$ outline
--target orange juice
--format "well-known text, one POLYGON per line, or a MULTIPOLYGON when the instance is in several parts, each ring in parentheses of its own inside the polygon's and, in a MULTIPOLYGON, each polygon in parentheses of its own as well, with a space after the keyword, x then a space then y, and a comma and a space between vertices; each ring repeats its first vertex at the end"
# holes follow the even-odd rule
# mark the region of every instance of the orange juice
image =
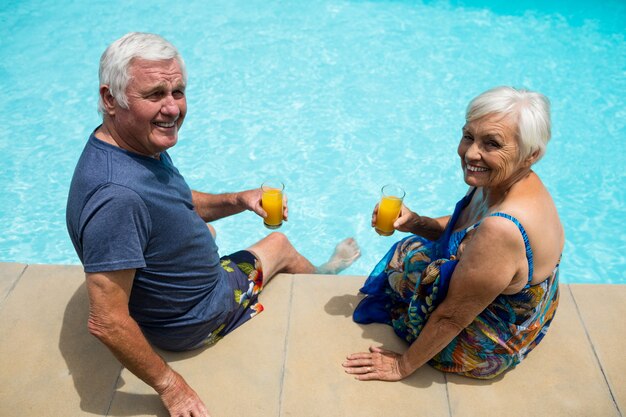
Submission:
POLYGON ((272 188, 263 184, 262 189, 262 206, 268 215, 264 220, 264 224, 267 228, 274 229, 278 228, 282 225, 283 217, 283 194, 281 188, 272 188))
POLYGON ((389 236, 393 234, 394 230, 393 224, 398 217, 400 213, 402 205, 402 198, 391 196, 383 196, 379 204, 375 227, 379 233, 385 236, 389 236))

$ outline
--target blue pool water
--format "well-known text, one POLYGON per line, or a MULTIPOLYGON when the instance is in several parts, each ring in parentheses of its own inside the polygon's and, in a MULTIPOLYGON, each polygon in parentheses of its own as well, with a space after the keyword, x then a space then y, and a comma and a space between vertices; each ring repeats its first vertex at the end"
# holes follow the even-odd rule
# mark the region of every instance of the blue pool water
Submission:
MULTIPOLYGON (((4 165, 0 179, 0 260, 33 263, 79 263, 65 231, 64 213, 66 196, 73 168, 87 137, 100 121, 96 112, 98 59, 107 44, 130 30, 158 32, 178 46, 189 65, 188 116, 172 157, 193 188, 217 193, 256 187, 267 177, 283 176, 290 201, 290 221, 282 229, 306 257, 321 263, 339 239, 355 235, 364 254, 348 273, 365 275, 399 235, 388 238, 378 237, 368 225, 381 185, 392 181, 407 189, 406 205, 425 215, 447 215, 465 191, 456 151, 466 103, 474 96, 492 86, 504 84, 538 89, 551 99, 553 106, 553 137, 546 156, 535 168, 553 195, 566 229, 567 239, 562 265, 562 281, 573 283, 626 283, 625 177, 626 5, 622 0, 541 2, 477 1, 265 1, 239 0, 174 2, 74 2, 40 1, 3 2, 0 6, 0 147, 4 165)), ((244 248, 268 234, 259 218, 248 212, 216 223, 221 254, 244 248)))

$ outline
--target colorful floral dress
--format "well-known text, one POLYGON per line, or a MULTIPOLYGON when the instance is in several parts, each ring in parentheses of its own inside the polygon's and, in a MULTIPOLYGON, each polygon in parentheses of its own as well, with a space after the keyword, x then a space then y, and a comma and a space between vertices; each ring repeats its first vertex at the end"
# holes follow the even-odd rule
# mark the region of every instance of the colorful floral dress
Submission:
MULTIPOLYGON (((411 343, 416 339, 432 312, 445 296, 452 273, 457 263, 456 257, 459 245, 468 232, 479 226, 480 222, 457 232, 452 232, 460 214, 470 201, 475 189, 457 204, 455 211, 442 237, 435 242, 416 235, 409 236, 396 243, 374 269, 360 290, 367 295, 356 308, 353 317, 357 323, 379 322, 391 325, 398 336, 411 343)), ((440 352, 429 361, 430 365, 443 371, 457 373, 471 377, 485 379, 492 378, 506 370, 515 366, 542 340, 554 316, 558 303, 558 264, 547 279, 537 285, 530 285, 533 273, 533 257, 526 232, 518 220, 506 213, 494 213, 490 215, 507 218, 516 224, 524 240, 529 269, 528 284, 519 292, 512 295, 500 295, 440 352)))

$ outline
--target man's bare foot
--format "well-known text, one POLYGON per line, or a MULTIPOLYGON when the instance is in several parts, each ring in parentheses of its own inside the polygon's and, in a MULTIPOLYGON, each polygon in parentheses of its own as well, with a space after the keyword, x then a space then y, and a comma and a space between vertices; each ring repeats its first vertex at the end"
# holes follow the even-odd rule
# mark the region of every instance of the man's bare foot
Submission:
POLYGON ((356 241, 352 238, 348 238, 338 243, 333 254, 327 262, 317 267, 317 273, 322 274, 336 274, 349 267, 354 261, 360 257, 360 249, 356 241))

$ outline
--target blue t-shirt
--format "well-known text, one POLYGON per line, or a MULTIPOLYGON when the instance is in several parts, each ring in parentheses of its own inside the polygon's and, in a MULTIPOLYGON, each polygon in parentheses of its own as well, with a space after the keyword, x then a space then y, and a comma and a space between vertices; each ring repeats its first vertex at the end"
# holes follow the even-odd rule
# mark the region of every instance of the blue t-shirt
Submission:
POLYGON ((69 193, 66 217, 68 230, 75 249, 87 273, 132 269, 136 271, 129 302, 130 313, 150 341, 160 347, 173 350, 184 349, 198 344, 227 319, 237 306, 229 286, 229 281, 220 263, 217 246, 206 224, 194 210, 191 191, 166 152, 160 153, 160 160, 132 153, 99 140, 92 133, 77 164, 69 193))

